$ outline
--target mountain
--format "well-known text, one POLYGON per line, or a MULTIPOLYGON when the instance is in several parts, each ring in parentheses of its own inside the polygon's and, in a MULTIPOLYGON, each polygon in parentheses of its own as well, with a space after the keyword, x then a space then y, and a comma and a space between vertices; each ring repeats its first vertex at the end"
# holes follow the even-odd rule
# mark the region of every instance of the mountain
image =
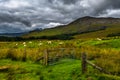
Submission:
POLYGON ((42 31, 42 28, 37 28, 28 32, 30 33, 34 32, 38 32, 42 31))
POLYGON ((0 33, 0 36, 11 37, 18 37, 28 33, 29 32, 22 32, 20 33, 0 33))
POLYGON ((103 37, 118 36, 120 35, 120 19, 118 18, 110 18, 112 17, 104 18, 98 18, 86 16, 87 17, 83 17, 76 20, 66 25, 58 26, 53 28, 47 29, 41 30, 43 31, 32 32, 28 34, 26 34, 23 36, 21 37, 28 38, 32 37, 37 38, 42 38, 57 39, 66 39, 71 38, 69 39, 74 38, 90 38, 103 37))
POLYGON ((41 28, 36 28, 36 29, 26 32, 14 33, 0 33, 0 38, 1 36, 8 37, 19 37, 26 34, 34 32, 38 32, 42 30, 41 28))

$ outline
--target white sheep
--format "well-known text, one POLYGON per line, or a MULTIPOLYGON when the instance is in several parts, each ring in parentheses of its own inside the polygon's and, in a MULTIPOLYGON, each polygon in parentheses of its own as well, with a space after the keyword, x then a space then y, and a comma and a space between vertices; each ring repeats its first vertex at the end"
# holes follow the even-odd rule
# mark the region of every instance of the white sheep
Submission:
POLYGON ((32 43, 32 41, 28 42, 31 43, 32 43))
POLYGON ((48 45, 49 44, 53 43, 51 41, 47 41, 48 45))
POLYGON ((61 45, 64 43, 62 42, 58 43, 61 45))
POLYGON ((44 43, 40 43, 38 45, 40 46, 44 43))
POLYGON ((97 40, 101 41, 103 39, 97 38, 97 40))

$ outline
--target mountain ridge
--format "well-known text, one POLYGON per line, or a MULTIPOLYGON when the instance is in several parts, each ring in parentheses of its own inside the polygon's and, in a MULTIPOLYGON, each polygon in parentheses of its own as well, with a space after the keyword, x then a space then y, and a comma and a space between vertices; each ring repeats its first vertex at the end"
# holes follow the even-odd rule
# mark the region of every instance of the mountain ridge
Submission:
MULTIPOLYGON (((66 25, 59 26, 52 28, 46 29, 39 32, 34 32, 26 34, 23 36, 21 37, 27 38, 32 37, 39 38, 50 37, 54 38, 59 35, 60 36, 56 38, 58 38, 62 36, 62 37, 65 36, 65 37, 68 36, 76 38, 76 37, 73 36, 80 35, 87 34, 89 33, 103 31, 104 34, 101 34, 101 36, 97 36, 97 35, 94 37, 106 37, 111 34, 116 34, 120 32, 120 18, 116 18, 108 17, 109 18, 99 17, 100 18, 87 16, 85 17, 79 18, 72 22, 66 25), (112 28, 113 30, 113 31, 111 30, 112 28)), ((84 35, 84 37, 80 37, 78 38, 83 38, 86 36, 84 35)), ((95 35, 93 34, 95 33, 91 34, 91 35, 95 35)), ((89 38, 93 38, 91 37, 89 36, 89 38)))

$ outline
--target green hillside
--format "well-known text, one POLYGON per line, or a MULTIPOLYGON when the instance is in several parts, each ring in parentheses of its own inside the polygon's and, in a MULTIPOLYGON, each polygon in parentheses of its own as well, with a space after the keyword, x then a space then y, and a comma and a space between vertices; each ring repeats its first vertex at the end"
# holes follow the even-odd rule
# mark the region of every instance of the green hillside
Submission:
POLYGON ((67 25, 55 27, 55 28, 46 29, 39 32, 38 31, 36 32, 30 32, 30 33, 23 36, 25 38, 44 38, 57 39, 55 38, 59 39, 62 38, 64 39, 69 38, 67 39, 72 38, 86 38, 105 37, 109 36, 109 37, 118 35, 116 36, 119 36, 120 34, 120 19, 118 18, 98 18, 88 17, 84 17, 79 19, 78 19, 74 21, 67 25))

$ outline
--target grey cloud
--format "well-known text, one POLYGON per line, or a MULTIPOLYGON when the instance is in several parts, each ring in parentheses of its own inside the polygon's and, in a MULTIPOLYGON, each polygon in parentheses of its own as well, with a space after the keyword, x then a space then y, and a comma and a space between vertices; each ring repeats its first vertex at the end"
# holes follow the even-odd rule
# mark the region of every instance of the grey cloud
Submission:
POLYGON ((115 9, 118 8, 120 8, 120 0, 108 0, 110 1, 105 1, 106 4, 110 6, 108 7, 111 7, 115 9))
POLYGON ((66 4, 74 4, 79 0, 61 0, 66 4))
POLYGON ((31 26, 31 25, 30 21, 25 20, 19 17, 9 14, 3 13, 5 14, 1 13, 0 14, 0 23, 6 22, 10 23, 15 22, 20 22, 27 26, 31 26))
POLYGON ((27 31, 30 29, 28 28, 22 24, 18 22, 15 23, 1 23, 0 26, 0 33, 17 33, 27 31))
MULTIPOLYGON (((60 1, 64 3, 65 4, 74 4, 79 0, 57 0, 58 1, 60 1)), ((52 3, 56 1, 56 0, 51 0, 47 0, 52 3)))
MULTIPOLYGON (((106 11, 106 10, 111 9, 120 9, 120 0, 102 0, 98 1, 92 0, 91 1, 96 2, 96 4, 92 4, 92 2, 89 2, 91 6, 92 9, 93 7, 94 11, 92 13, 93 16, 96 16, 104 14, 106 11)), ((89 1, 90 1, 90 0, 87 0, 89 1)), ((120 16, 119 15, 119 17, 120 17, 120 16)))
POLYGON ((7 29, 7 25, 10 26, 10 23, 12 26, 10 27, 14 27, 13 31, 17 31, 19 30, 21 31, 25 29, 25 30, 31 30, 40 27, 38 28, 42 28, 53 27, 50 25, 66 24, 78 18, 85 16, 90 16, 101 17, 99 16, 106 17, 120 17, 120 15, 118 14, 120 11, 120 0, 0 0, 0 24, 5 23, 9 23, 7 24, 6 24, 6 29, 4 26, 4 29, 1 24, 0 28, 2 30, 7 30, 8 32, 12 32, 10 31, 12 30, 8 31, 9 29, 8 27, 7 29), (26 29, 25 28, 29 26, 29 29, 26 29), (22 24, 16 24, 16 22, 20 23, 22 24), (25 27, 20 27, 23 26, 25 27), (2 27, 2 29, 1 28, 2 27))

